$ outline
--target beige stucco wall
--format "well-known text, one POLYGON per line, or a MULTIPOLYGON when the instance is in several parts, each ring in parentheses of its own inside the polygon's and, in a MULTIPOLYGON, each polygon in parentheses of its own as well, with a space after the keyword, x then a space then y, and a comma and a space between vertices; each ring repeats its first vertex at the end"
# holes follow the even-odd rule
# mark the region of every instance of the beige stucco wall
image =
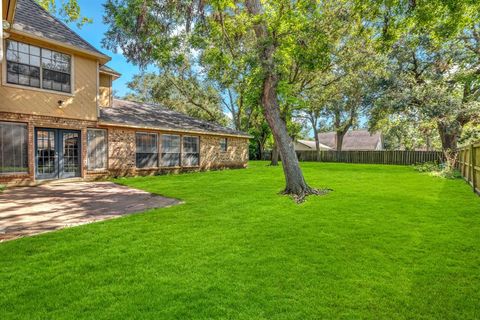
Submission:
POLYGON ((106 74, 100 73, 99 78, 99 106, 104 107, 110 107, 112 104, 112 76, 106 74))
POLYGON ((38 89, 8 85, 5 80, 6 64, 4 60, 0 65, 1 69, 0 76, 0 112, 12 112, 25 114, 49 116, 67 118, 85 120, 97 120, 97 61, 95 60, 73 54, 54 46, 23 38, 11 38, 19 41, 66 53, 72 55, 72 60, 73 94, 64 94, 38 89), (59 108, 58 103, 59 100, 64 101, 63 108, 59 108))

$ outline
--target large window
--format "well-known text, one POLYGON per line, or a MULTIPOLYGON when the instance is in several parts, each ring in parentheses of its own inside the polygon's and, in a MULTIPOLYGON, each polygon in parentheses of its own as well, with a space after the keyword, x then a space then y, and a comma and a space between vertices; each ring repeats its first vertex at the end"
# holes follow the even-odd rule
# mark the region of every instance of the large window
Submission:
POLYGON ((199 139, 198 137, 188 136, 184 136, 183 139, 183 147, 182 162, 183 166, 198 166, 199 164, 199 139))
POLYGON ((26 124, 22 124, 6 122, 0 122, 0 174, 24 173, 28 173, 28 154, 27 150, 28 140, 27 134, 28 130, 26 124))
POLYGON ((92 170, 107 169, 107 145, 106 130, 100 129, 88 129, 87 134, 88 163, 88 169, 92 170))
POLYGON ((157 134, 153 133, 136 133, 136 168, 149 168, 158 166, 158 147, 157 134))
POLYGON ((71 93, 71 57, 65 54, 15 41, 9 40, 7 43, 7 52, 6 56, 7 64, 7 83, 51 90, 62 92, 71 93))
POLYGON ((162 135, 162 146, 161 161, 161 165, 167 167, 180 166, 180 151, 181 147, 180 142, 180 136, 176 135, 162 135))

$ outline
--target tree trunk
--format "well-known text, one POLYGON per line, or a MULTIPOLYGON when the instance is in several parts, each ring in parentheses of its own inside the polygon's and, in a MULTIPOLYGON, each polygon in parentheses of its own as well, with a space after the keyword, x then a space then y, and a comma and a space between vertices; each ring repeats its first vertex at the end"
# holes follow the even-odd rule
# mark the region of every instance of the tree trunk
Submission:
POLYGON ((343 160, 341 157, 341 153, 343 145, 343 140, 346 133, 345 129, 341 131, 336 131, 336 161, 338 162, 342 162, 343 160))
MULTIPOLYGON (((261 102, 265 118, 272 132, 279 151, 286 182, 286 186, 283 193, 292 195, 300 203, 308 194, 321 194, 319 191, 308 186, 299 165, 298 159, 295 152, 293 141, 288 134, 285 122, 281 119, 281 115, 277 97, 278 74, 275 67, 274 54, 276 50, 275 39, 270 36, 267 26, 262 19, 258 19, 254 26, 254 30, 257 41, 257 46, 259 50, 259 56, 263 73, 263 82, 261 102)), ((260 0, 247 0, 245 4, 250 15, 256 16, 261 15, 264 9, 260 0)))
POLYGON ((316 160, 319 161, 320 161, 320 143, 319 141, 318 130, 316 126, 314 128, 313 126, 313 131, 315 139, 316 155, 316 160))
POLYGON ((274 145, 272 149, 271 165, 272 166, 278 166, 278 161, 279 155, 278 148, 276 143, 274 143, 274 145))
POLYGON ((336 151, 338 152, 342 151, 344 137, 346 133, 346 132, 341 131, 337 131, 336 134, 336 151))
POLYGON ((263 145, 259 140, 258 143, 258 149, 259 153, 258 156, 258 160, 264 160, 264 149, 263 145))
POLYGON ((455 168, 457 159, 457 147, 458 139, 461 133, 461 126, 457 123, 450 123, 443 121, 438 121, 437 126, 441 140, 442 150, 446 158, 447 162, 447 169, 451 170, 455 168))
POLYGON ((298 201, 302 201, 304 197, 310 194, 317 194, 318 192, 307 185, 303 176, 294 148, 293 142, 287 132, 286 124, 281 120, 277 97, 277 80, 275 76, 268 73, 264 80, 262 98, 262 103, 264 110, 265 117, 272 131, 280 154, 282 159, 282 165, 286 181, 285 194, 290 194, 296 197, 298 201))

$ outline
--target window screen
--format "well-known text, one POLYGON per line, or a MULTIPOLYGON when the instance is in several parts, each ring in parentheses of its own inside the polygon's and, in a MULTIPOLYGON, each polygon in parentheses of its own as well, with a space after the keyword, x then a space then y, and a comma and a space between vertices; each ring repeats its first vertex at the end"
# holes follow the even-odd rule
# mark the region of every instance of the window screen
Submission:
POLYGON ((28 133, 27 125, 23 124, 6 122, 0 122, 0 174, 23 173, 28 173, 28 154, 27 150, 28 142, 28 133))
POLYGON ((185 136, 183 138, 183 147, 182 162, 183 166, 198 166, 199 164, 199 137, 185 136))
POLYGON ((106 130, 98 129, 87 129, 87 138, 88 160, 88 169, 90 170, 107 169, 107 147, 106 130))
POLYGON ((158 167, 158 149, 157 134, 153 133, 136 133, 136 168, 141 168, 158 167))
POLYGON ((161 165, 164 166, 169 167, 176 166, 180 166, 180 136, 176 135, 162 135, 162 142, 161 165))

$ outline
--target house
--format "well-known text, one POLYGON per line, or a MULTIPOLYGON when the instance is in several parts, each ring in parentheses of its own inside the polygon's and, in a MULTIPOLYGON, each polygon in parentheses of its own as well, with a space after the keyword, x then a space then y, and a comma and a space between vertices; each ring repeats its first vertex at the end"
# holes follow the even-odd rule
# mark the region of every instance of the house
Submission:
MULTIPOLYGON (((349 130, 345 135, 343 139, 342 148, 343 151, 353 151, 384 150, 382 133, 370 133, 368 130, 362 129, 360 130, 349 130)), ((319 133, 318 136, 320 144, 320 150, 336 150, 337 146, 337 139, 336 132, 329 132, 319 133)), ((295 151, 310 150, 316 150, 315 143, 314 141, 298 140, 295 145, 295 151)))
POLYGON ((111 176, 150 174, 188 170, 205 170, 213 168, 245 168, 248 160, 248 135, 213 123, 199 120, 159 106, 115 99, 112 93, 112 82, 122 75, 106 65, 111 59, 91 45, 61 22, 44 10, 33 0, 2 0, 3 38, 3 59, 0 64, 0 183, 31 184, 44 179, 80 178, 89 179, 111 176))
MULTIPOLYGON (((383 150, 383 139, 381 133, 371 133, 365 129, 358 130, 349 130, 345 135, 343 139, 342 150, 347 151, 351 150, 360 151, 379 150, 383 150)), ((338 149, 336 145, 337 141, 336 132, 325 132, 318 134, 319 140, 322 144, 326 145, 334 150, 338 149)))
MULTIPOLYGON (((307 140, 296 140, 295 143, 295 151, 307 151, 316 150, 316 145, 315 141, 307 140)), ((328 146, 321 143, 319 145, 319 149, 322 150, 331 150, 332 148, 328 146)))

